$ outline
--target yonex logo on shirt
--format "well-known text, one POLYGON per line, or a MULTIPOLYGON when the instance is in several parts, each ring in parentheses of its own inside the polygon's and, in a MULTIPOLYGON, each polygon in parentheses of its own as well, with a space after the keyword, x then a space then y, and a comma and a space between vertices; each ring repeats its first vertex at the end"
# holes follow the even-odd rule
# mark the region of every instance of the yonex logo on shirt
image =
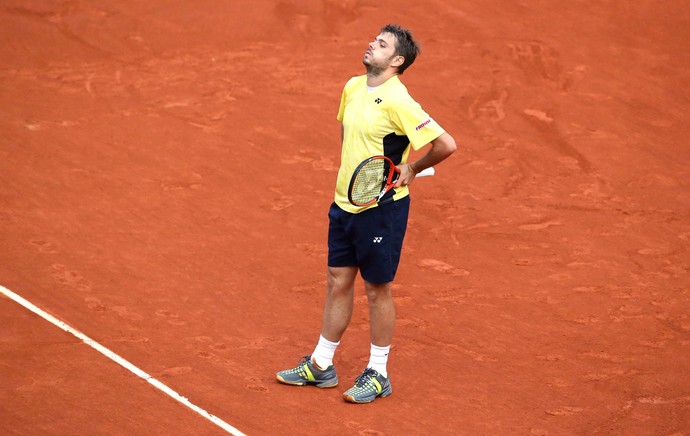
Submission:
POLYGON ((373 242, 376 243, 380 243, 382 241, 383 237, 374 237, 373 242))
POLYGON ((427 125, 431 122, 431 119, 429 119, 424 122, 416 127, 415 130, 418 131, 427 125))
POLYGON ((375 101, 378 105, 379 104, 383 101, 379 98, 376 98, 375 101))

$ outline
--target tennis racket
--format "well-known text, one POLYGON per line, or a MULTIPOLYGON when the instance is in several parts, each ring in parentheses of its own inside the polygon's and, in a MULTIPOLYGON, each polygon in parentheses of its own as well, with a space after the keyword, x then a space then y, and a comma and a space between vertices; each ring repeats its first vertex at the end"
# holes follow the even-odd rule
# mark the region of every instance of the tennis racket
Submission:
MULTIPOLYGON (((391 159, 382 155, 369 157, 359 164, 355 170, 351 179, 348 191, 348 198, 351 204, 360 207, 366 207, 378 202, 391 190, 397 181, 400 175, 400 171, 395 165, 391 159)), ((436 171, 431 167, 417 173, 416 177, 432 176, 436 171)))

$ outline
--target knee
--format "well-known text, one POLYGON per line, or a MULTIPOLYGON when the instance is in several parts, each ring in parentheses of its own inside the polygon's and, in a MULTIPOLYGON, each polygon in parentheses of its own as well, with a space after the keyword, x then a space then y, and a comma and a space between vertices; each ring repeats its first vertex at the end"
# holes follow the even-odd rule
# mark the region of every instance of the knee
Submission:
POLYGON ((327 290, 330 295, 344 295, 352 293, 354 289, 354 275, 350 271, 334 270, 329 268, 327 278, 327 290))
POLYGON ((379 284, 365 283, 365 290, 368 301, 370 304, 374 304, 388 301, 392 299, 390 284, 379 284))

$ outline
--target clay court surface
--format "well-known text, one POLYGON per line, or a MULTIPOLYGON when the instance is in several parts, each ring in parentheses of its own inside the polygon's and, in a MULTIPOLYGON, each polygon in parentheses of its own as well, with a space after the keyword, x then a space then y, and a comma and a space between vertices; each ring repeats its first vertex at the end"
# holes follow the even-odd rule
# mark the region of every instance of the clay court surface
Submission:
MULTIPOLYGON (((690 435, 690 57, 690 7, 686 1, 315 1, 65 1, 3 0, 0 11, 0 284, 95 340, 210 413, 247 434, 428 435, 690 435), (422 56, 401 78, 412 94, 459 143, 458 153, 437 168, 436 176, 413 183, 411 217, 395 291, 398 319, 389 368, 394 395, 365 406, 346 404, 340 397, 369 360, 368 315, 361 281, 357 283, 355 315, 335 359, 342 384, 333 390, 278 385, 273 375, 312 351, 318 337, 325 285, 327 215, 340 156, 340 126, 335 118, 343 85, 352 76, 364 73, 361 58, 369 40, 389 21, 411 27, 422 44, 422 56)), ((0 295, 0 434, 224 434, 224 430, 9 298, 0 295)))

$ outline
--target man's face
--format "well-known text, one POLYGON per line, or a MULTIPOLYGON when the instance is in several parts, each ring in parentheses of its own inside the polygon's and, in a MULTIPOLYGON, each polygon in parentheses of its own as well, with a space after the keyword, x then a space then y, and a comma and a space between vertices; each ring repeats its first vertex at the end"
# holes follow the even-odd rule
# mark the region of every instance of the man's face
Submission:
POLYGON ((380 33, 374 40, 370 42, 364 55, 363 62, 366 67, 368 72, 372 72, 378 74, 390 66, 390 65, 398 56, 395 55, 395 35, 388 33, 380 33))

